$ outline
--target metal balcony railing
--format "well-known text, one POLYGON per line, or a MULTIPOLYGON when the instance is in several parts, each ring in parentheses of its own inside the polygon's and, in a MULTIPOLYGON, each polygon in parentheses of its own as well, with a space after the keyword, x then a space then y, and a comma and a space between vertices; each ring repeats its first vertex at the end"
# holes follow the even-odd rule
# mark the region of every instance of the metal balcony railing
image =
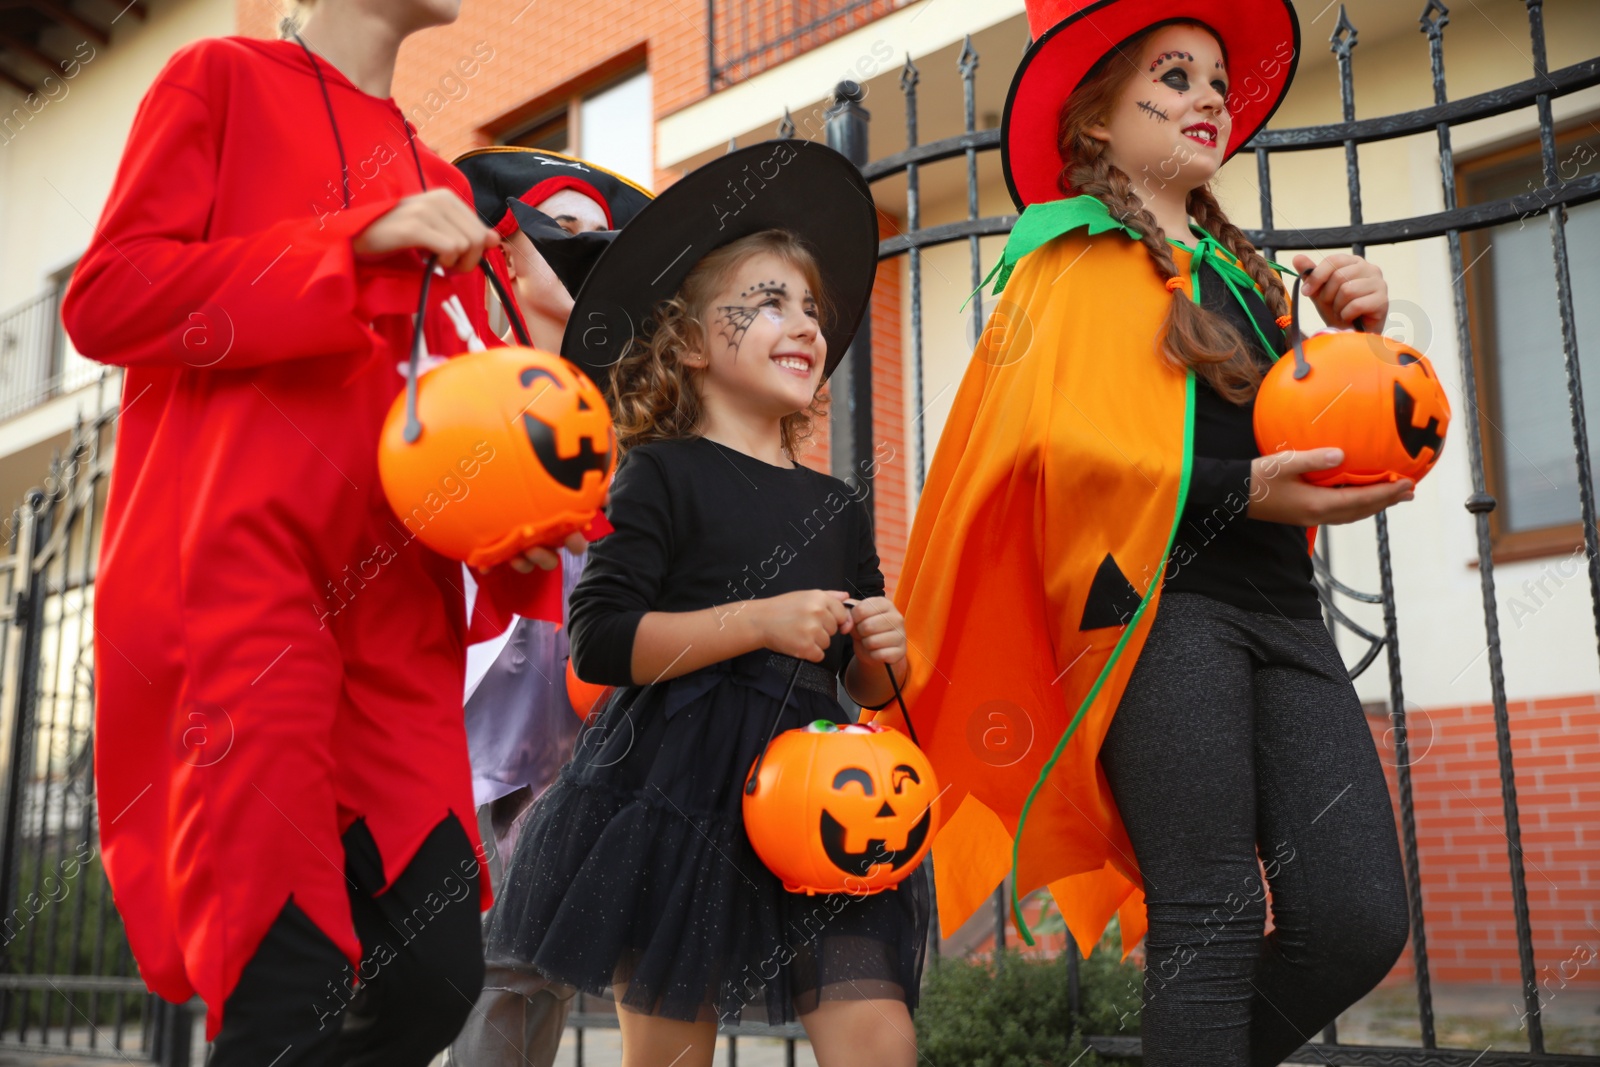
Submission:
POLYGON ((60 323, 58 293, 49 291, 0 315, 0 421, 15 417, 61 394, 70 392, 98 380, 103 368, 84 359, 72 351, 60 323))
POLYGON ((709 91, 714 92, 792 58, 903 7, 912 0, 707 0, 707 27, 709 91))

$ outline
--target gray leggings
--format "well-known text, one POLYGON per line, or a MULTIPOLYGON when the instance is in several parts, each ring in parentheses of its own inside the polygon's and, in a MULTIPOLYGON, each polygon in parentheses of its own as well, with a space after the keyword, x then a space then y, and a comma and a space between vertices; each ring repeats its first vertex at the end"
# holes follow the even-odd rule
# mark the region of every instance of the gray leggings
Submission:
POLYGON ((1196 593, 1165 594, 1146 644, 1099 755, 1144 878, 1149 921, 1141 1019, 1145 1067, 1264 1067, 1278 1064, 1383 979, 1407 942, 1408 914, 1395 821, 1380 761, 1360 704, 1322 622, 1245 611, 1196 593), (1260 878, 1263 865, 1271 890, 1274 930, 1265 937, 1266 895, 1260 878))

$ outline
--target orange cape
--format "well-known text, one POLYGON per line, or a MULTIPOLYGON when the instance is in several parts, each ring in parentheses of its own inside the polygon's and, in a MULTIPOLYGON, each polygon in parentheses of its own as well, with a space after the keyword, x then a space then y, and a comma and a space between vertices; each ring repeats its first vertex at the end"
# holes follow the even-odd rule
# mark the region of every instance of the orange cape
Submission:
MULTIPOLYGON (((1061 235, 1021 257, 970 361, 931 465, 916 516, 896 600, 905 617, 912 668, 906 691, 918 734, 943 784, 948 819, 933 845, 942 930, 952 934, 1014 869, 1014 899, 1048 885, 1080 949, 1093 949, 1113 914, 1120 915, 1124 955, 1147 930, 1140 875, 1097 754, 1154 617, 1162 575, 1188 488, 1195 381, 1160 353, 1158 334, 1172 298, 1142 246, 1118 232, 1061 235)), ((1189 252, 1173 247, 1180 273, 1189 284, 1189 252)))

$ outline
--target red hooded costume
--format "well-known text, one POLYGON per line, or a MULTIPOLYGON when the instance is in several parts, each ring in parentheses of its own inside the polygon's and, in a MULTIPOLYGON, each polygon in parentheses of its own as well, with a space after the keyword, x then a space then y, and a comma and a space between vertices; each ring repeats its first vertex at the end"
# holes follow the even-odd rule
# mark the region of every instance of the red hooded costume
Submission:
MULTIPOLYGON (((268 928, 290 898, 357 964, 361 952, 350 914, 340 834, 364 818, 392 882, 432 828, 453 812, 478 845, 462 713, 464 642, 491 636, 511 615, 560 620, 560 572, 495 570, 476 593, 470 639, 462 566, 428 551, 392 512, 379 485, 375 454, 381 423, 403 384, 424 259, 417 252, 358 259, 352 238, 421 186, 453 189, 470 205, 469 185, 454 168, 417 143, 394 100, 370 96, 319 59, 328 99, 299 43, 231 38, 197 42, 175 54, 141 103, 103 216, 64 301, 64 324, 83 355, 127 368, 95 599, 97 687, 96 768, 104 863, 143 979, 172 1002, 199 993, 210 1009, 208 1035, 218 1032, 223 1004, 268 928), (340 143, 348 166, 350 205, 342 206, 340 143)), ((464 352, 472 328, 491 344, 480 275, 436 276, 424 331, 431 354, 464 352)))

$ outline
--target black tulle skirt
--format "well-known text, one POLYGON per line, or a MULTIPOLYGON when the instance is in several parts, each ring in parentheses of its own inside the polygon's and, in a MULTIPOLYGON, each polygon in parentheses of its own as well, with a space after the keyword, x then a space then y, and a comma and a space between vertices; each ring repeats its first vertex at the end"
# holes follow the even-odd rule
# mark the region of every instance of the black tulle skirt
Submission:
MULTIPOLYGON (((915 1009, 927 934, 931 895, 924 865, 896 888, 868 896, 790 894, 757 857, 746 837, 741 812, 743 782, 770 731, 787 679, 761 652, 716 665, 661 685, 619 690, 581 737, 574 757, 528 815, 491 915, 487 937, 489 954, 524 961, 555 982, 595 995, 616 996, 631 1010, 686 1021, 786 1023, 830 1000, 898 999, 915 1009)), ((838 703, 818 691, 796 687, 778 729, 797 728, 818 719, 847 721, 838 703)))

